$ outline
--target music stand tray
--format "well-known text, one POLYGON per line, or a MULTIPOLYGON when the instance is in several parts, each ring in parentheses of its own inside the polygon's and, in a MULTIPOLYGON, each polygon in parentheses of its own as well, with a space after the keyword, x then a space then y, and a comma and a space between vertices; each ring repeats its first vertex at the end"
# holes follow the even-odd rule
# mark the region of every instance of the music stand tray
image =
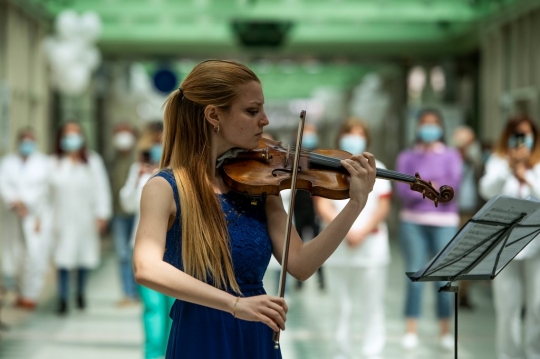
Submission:
MULTIPOLYGON (((540 234, 540 201, 532 196, 526 199, 520 199, 497 195, 490 200, 465 224, 445 247, 425 266, 415 273, 406 273, 412 281, 449 281, 446 285, 440 288, 439 292, 455 292, 455 321, 454 325, 455 339, 455 358, 457 358, 458 318, 458 286, 452 286, 452 282, 459 280, 493 280, 517 254, 540 234)), ((540 239, 536 239, 534 245, 540 245, 540 239)))

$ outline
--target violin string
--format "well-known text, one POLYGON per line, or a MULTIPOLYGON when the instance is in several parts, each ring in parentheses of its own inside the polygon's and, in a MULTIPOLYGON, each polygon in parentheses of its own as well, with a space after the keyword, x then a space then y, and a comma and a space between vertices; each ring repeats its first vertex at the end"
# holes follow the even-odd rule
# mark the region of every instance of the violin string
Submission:
MULTIPOLYGON (((315 153, 302 149, 301 150, 301 154, 311 155, 309 156, 312 157, 314 163, 328 166, 335 167, 340 164, 341 159, 321 154, 315 153)), ((385 169, 377 168, 377 175, 381 176, 386 178, 399 180, 407 182, 413 182, 417 179, 415 177, 410 175, 404 174, 394 171, 385 169)), ((291 154, 295 154, 295 146, 290 147, 291 154)))
MULTIPOLYGON (((377 168, 377 174, 384 177, 390 178, 394 178, 399 180, 403 180, 409 182, 414 182, 416 177, 389 170, 377 168)), ((341 160, 340 159, 324 155, 311 153, 313 154, 310 155, 314 156, 315 162, 322 165, 327 164, 334 165, 338 164, 341 160)))

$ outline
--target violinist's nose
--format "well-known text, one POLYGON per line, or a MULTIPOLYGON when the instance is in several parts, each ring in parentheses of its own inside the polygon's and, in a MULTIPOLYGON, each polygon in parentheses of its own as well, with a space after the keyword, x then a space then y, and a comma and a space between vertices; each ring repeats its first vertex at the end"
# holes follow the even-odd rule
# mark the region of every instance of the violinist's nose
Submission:
POLYGON ((262 111, 261 112, 262 116, 260 122, 259 120, 259 125, 262 127, 264 127, 268 125, 269 123, 269 121, 266 114, 264 110, 262 111))

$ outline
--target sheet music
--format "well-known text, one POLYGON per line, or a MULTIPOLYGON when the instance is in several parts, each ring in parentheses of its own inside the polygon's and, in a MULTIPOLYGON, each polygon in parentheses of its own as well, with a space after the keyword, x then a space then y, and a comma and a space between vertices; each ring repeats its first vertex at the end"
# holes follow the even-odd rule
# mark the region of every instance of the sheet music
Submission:
POLYGON ((468 267, 491 246, 498 238, 497 234, 504 230, 504 226, 489 226, 484 224, 474 223, 469 223, 460 234, 456 237, 454 246, 447 249, 446 253, 443 252, 442 260, 439 260, 428 273, 430 275, 451 276, 462 271, 468 267), (479 245, 482 241, 486 241, 483 244, 479 245), (477 245, 478 247, 473 250, 477 245))
MULTIPOLYGON (((539 230, 533 231, 529 228, 515 228, 511 234, 501 255, 497 264, 497 268, 495 275, 499 273, 508 263, 511 260, 526 246, 537 236, 539 230)), ((474 275, 479 275, 491 273, 493 269, 497 256, 503 243, 502 241, 491 253, 472 270, 469 274, 474 275)))
POLYGON ((462 229, 439 255, 433 259, 423 268, 414 274, 412 278, 418 278, 426 275, 431 276, 455 276, 466 269, 485 254, 486 256, 467 274, 484 275, 491 275, 498 253, 503 243, 496 244, 507 226, 523 214, 527 215, 520 224, 535 224, 537 228, 514 228, 507 242, 507 246, 502 251, 497 267, 497 273, 535 237, 534 233, 540 228, 540 202, 500 196, 495 196, 482 207, 473 219, 502 223, 500 226, 470 222, 462 229))
MULTIPOLYGON (((525 218, 523 220, 520 224, 527 224, 536 225, 540 224, 540 211, 537 211, 530 214, 525 218)), ((526 199, 533 202, 531 203, 540 203, 540 200, 539 200, 532 196, 530 196, 526 199)))

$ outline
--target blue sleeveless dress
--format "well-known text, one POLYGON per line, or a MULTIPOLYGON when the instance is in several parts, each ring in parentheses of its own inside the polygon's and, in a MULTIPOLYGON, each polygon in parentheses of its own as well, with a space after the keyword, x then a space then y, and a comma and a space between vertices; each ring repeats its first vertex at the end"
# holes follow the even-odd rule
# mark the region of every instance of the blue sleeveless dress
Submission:
MULTIPOLYGON (((170 315, 173 320, 165 359, 281 359, 281 351, 274 349, 273 332, 268 326, 260 322, 250 322, 234 318, 230 313, 176 299, 171 309, 170 315)), ((230 239, 232 260, 236 278, 244 297, 266 294, 262 284, 262 280, 272 254, 272 246, 267 230, 265 207, 264 202, 254 205, 246 198, 234 191, 224 194, 219 194, 219 200, 226 218, 230 239)), ((183 271, 181 255, 181 221, 179 196, 174 176, 171 170, 165 170, 156 174, 167 180, 173 189, 177 212, 176 218, 173 225, 167 233, 164 260, 183 271)))

